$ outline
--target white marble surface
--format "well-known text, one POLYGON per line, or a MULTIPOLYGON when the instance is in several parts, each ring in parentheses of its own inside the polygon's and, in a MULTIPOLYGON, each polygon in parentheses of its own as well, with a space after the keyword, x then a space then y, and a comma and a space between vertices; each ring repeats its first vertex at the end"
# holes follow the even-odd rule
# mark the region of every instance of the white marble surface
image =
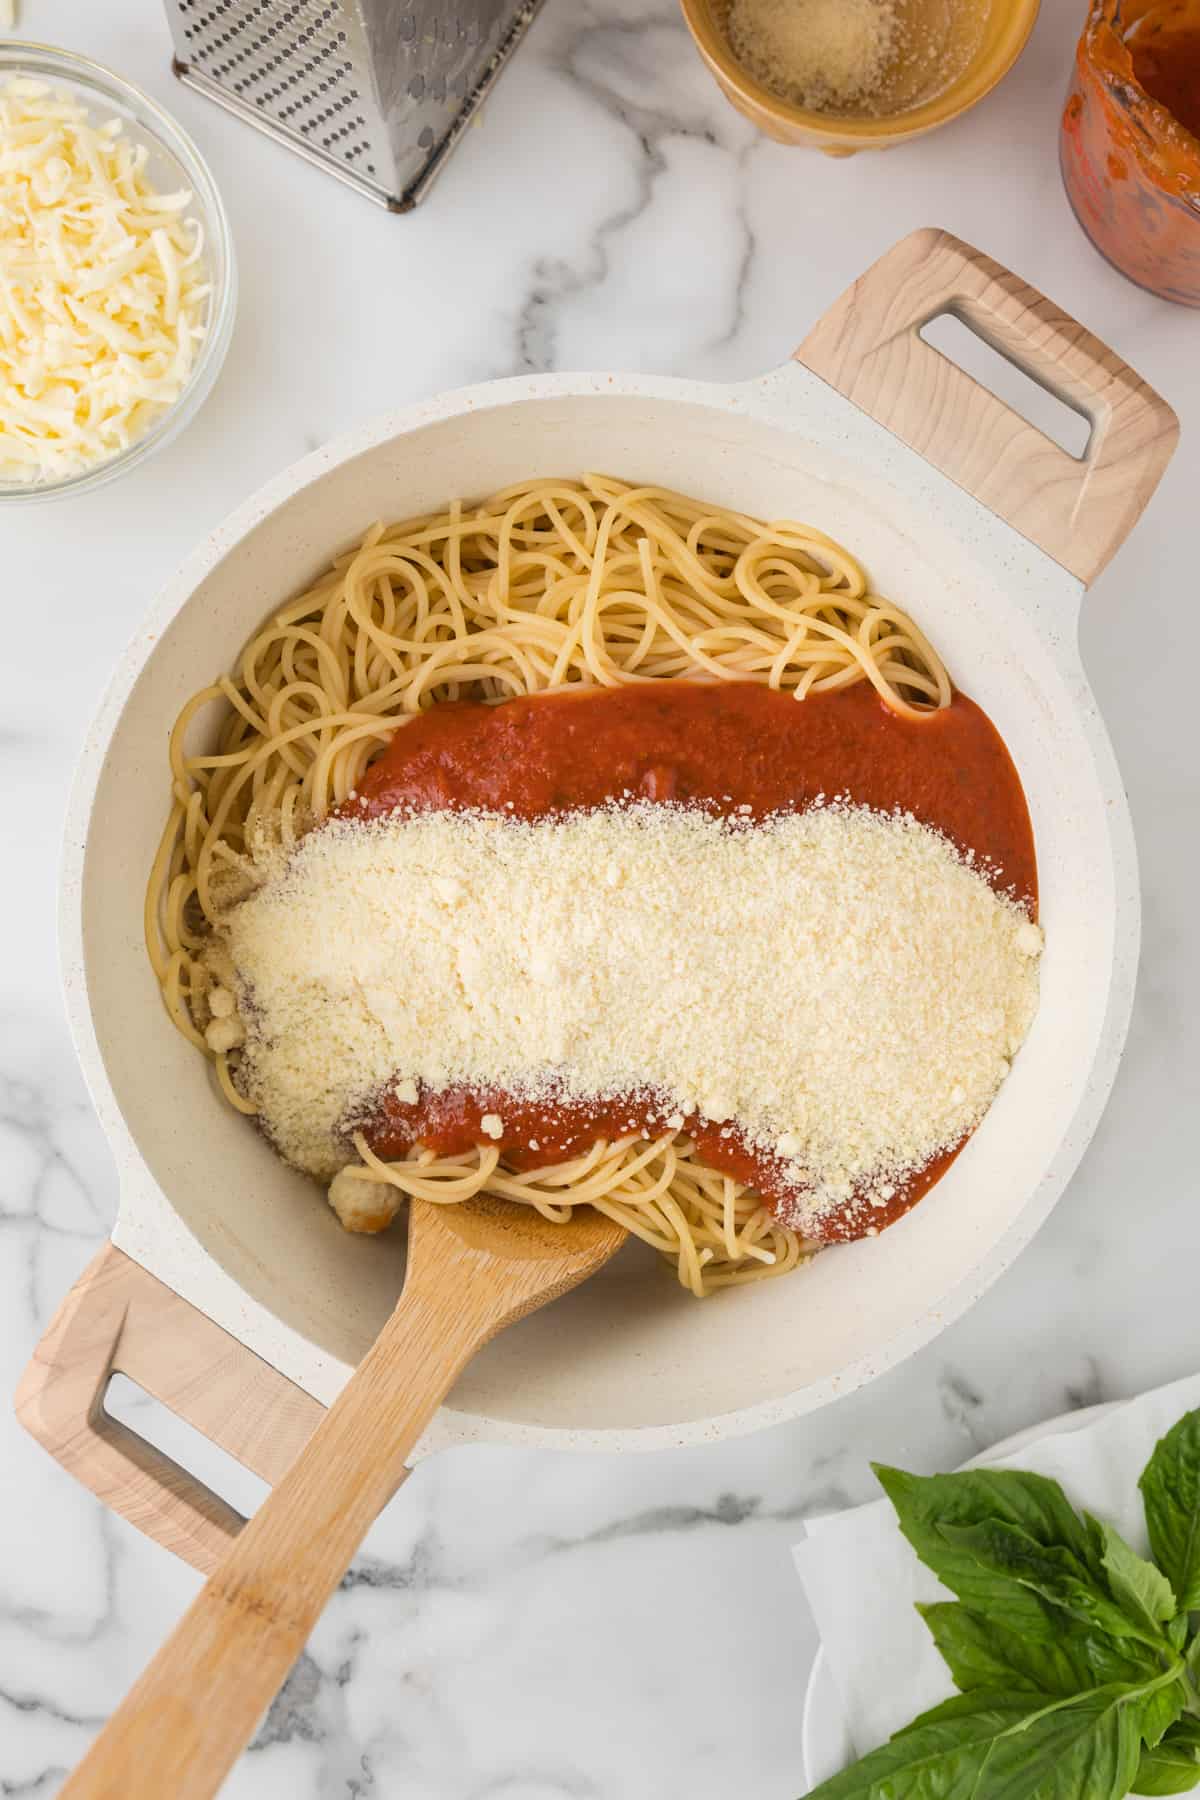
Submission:
MULTIPOLYGON (((1200 440, 1200 318, 1127 287, 1079 236, 1059 188, 1054 132, 1081 0, 1047 0, 1028 53, 1000 91, 967 119, 907 149, 841 163, 767 143, 728 109, 695 56, 671 0, 552 0, 429 205, 409 219, 389 218, 173 84, 157 0, 22 0, 27 33, 95 53, 163 98, 198 137, 228 195, 241 259, 244 297, 226 373, 200 419, 164 456, 111 490, 54 508, 24 509, 0 523, 6 705, 0 728, 4 844, 0 1149, 0 1388, 8 1394, 50 1312, 109 1228, 115 1201, 112 1167, 77 1074, 58 995, 54 939, 56 845, 72 761, 113 660, 165 573, 226 510, 293 457, 370 412, 461 382, 532 368, 591 366, 740 378, 781 360, 821 308, 900 233, 927 222, 947 225, 1017 268, 1111 341, 1177 405, 1185 441, 1150 516, 1085 603, 1084 653, 1126 775, 1144 864, 1145 948, 1135 1025, 1113 1101, 1082 1170, 1034 1245, 970 1315, 901 1370, 810 1420, 722 1448, 631 1460, 460 1450, 418 1470, 385 1515, 227 1792, 238 1800, 646 1800, 792 1797, 800 1788, 800 1703, 815 1644, 787 1555, 801 1516, 869 1493, 868 1457, 942 1466, 1037 1418, 1184 1374, 1200 1365, 1196 1116, 1199 982, 1195 657, 1195 444, 1200 440)), ((92 1502, 0 1412, 0 1794, 44 1800, 195 1590, 196 1577, 92 1502)), ((190 1445, 181 1452, 236 1499, 254 1485, 190 1445)))

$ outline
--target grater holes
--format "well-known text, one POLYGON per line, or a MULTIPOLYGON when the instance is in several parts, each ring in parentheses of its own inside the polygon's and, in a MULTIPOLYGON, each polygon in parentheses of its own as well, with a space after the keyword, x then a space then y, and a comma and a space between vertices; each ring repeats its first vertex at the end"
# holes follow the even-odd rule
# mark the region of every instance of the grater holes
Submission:
MULTIPOLYGON (((263 124, 273 121, 311 153, 339 164, 371 184, 387 178, 387 158, 377 166, 373 116, 352 50, 351 9, 345 0, 170 0, 179 16, 179 39, 189 45, 185 56, 263 124)), ((389 0, 397 12, 411 15, 402 88, 418 62, 426 62, 422 8, 389 0)), ((441 78, 426 67, 423 102, 426 109, 445 94, 451 71, 441 78)), ((434 125, 420 144, 422 156, 437 143, 442 129, 434 125)), ((421 117, 413 121, 410 143, 414 150, 421 117)), ((431 33, 440 49, 448 33, 431 33)))
POLYGON ((189 15, 182 29, 192 55, 207 65, 211 78, 222 79, 231 74, 234 64, 252 64, 244 70, 244 79, 254 83, 290 57, 297 42, 305 48, 314 62, 336 77, 351 72, 351 64, 344 60, 348 32, 332 28, 341 18, 341 7, 332 0, 292 0, 281 7, 273 0, 174 0, 180 11, 189 15))

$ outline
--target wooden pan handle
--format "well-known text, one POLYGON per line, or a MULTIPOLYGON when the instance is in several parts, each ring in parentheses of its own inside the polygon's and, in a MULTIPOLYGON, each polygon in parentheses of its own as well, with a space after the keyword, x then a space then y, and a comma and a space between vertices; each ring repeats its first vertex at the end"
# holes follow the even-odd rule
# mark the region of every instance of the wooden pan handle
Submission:
POLYGON ((21 1423, 75 1478, 136 1527, 207 1575, 220 1563, 245 1521, 241 1515, 182 1467, 104 1410, 105 1395, 112 1375, 122 1373, 272 1485, 280 1479, 323 1416, 325 1408, 111 1244, 96 1256, 60 1307, 23 1376, 15 1400, 21 1423))
POLYGON ((1178 440, 1178 421, 1171 407, 1112 350, 1001 265, 941 230, 925 229, 906 237, 881 258, 828 310, 795 354, 797 359, 1088 585, 1099 574, 1128 534, 1153 493, 1178 440), (960 319, 988 344, 1090 421, 1093 431, 1084 457, 1069 454, 919 336, 929 321, 946 312, 960 319))

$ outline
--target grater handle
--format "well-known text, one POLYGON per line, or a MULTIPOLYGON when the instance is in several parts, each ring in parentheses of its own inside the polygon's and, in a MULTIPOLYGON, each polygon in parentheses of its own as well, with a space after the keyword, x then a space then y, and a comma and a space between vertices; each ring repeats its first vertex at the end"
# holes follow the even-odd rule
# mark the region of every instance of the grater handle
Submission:
POLYGON ((121 1372, 239 1461, 272 1484, 281 1478, 324 1414, 324 1407, 110 1243, 97 1255, 64 1300, 38 1346, 17 1390, 16 1411, 23 1425, 77 1480, 142 1532, 207 1575, 220 1563, 245 1521, 239 1513, 193 1475, 104 1409, 110 1377, 121 1372))
POLYGON ((797 359, 1088 585, 1115 554, 1151 497, 1176 445, 1180 426, 1172 408, 1115 352, 1003 266, 945 232, 930 228, 908 235, 885 254, 826 312, 796 353, 797 359), (920 336, 924 326, 949 313, 1043 387, 1089 420, 1092 431, 1083 457, 1072 456, 920 336))

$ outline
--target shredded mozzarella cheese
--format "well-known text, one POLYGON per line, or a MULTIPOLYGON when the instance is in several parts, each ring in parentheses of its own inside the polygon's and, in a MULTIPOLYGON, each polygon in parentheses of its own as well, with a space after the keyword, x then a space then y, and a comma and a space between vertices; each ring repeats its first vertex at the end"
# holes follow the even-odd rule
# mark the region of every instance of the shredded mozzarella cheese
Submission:
POLYGON ((205 327, 206 295, 201 225, 185 216, 191 192, 159 193, 146 178, 147 148, 126 138, 119 118, 94 126, 77 98, 38 80, 18 75, 0 86, 0 479, 32 483, 72 475, 109 458, 136 442, 178 398, 187 383, 205 327))

